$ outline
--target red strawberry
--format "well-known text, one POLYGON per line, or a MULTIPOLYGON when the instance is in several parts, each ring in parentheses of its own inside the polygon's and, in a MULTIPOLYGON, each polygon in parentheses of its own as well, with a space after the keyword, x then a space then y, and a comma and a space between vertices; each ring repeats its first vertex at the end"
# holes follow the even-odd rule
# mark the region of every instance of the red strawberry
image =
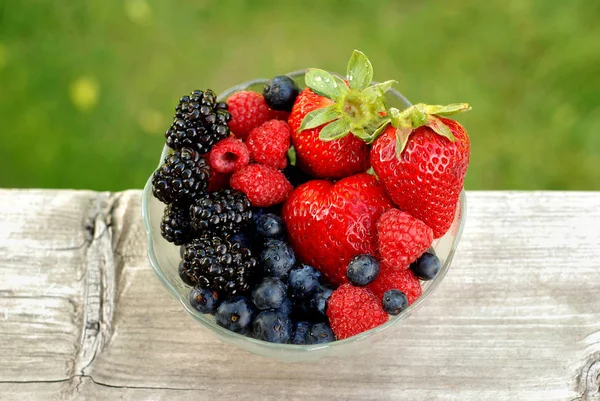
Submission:
POLYGON ((285 121, 275 120, 269 120, 258 127, 251 130, 246 140, 247 145, 250 153, 250 157, 257 162, 283 169, 285 166, 281 167, 283 157, 284 159, 290 146, 290 129, 288 125, 285 121))
POLYGON ((375 281, 374 281, 367 286, 377 297, 380 301, 382 299, 385 292, 391 289, 397 289, 403 292, 407 297, 409 304, 412 304, 422 294, 422 290, 420 282, 411 269, 404 269, 398 270, 390 268, 382 263, 379 274, 375 281))
POLYGON ((397 209, 390 209, 382 215, 377 224, 377 231, 379 250, 383 262, 392 269, 405 269, 421 255, 431 246, 433 239, 433 232, 426 224, 408 214, 397 209))
POLYGON ((347 265, 351 258, 359 254, 377 255, 376 222, 385 211, 393 206, 386 194, 383 187, 376 178, 368 174, 364 173, 345 178, 335 183, 324 180, 313 180, 301 185, 291 193, 281 212, 289 234, 289 240, 297 256, 302 262, 316 267, 333 283, 337 285, 347 282, 346 271, 347 265))
POLYGON ((230 179, 231 188, 238 190, 246 194, 253 206, 260 207, 266 207, 281 203, 286 199, 293 188, 283 173, 275 168, 270 166, 258 164, 250 164, 235 172, 230 179))
POLYGON ((319 137, 322 126, 316 128, 300 131, 301 122, 308 113, 317 109, 333 104, 330 99, 316 94, 308 88, 299 94, 288 121, 292 130, 292 140, 297 156, 297 163, 300 168, 312 176, 327 178, 339 178, 351 175, 358 172, 365 171, 369 166, 369 150, 367 144, 356 136, 348 135, 340 139, 328 142, 322 141, 319 137))
POLYGON ((356 287, 350 284, 344 284, 337 288, 331 295, 329 299, 326 312, 332 329, 338 341, 358 334, 378 326, 388 321, 388 316, 384 311, 381 305, 381 301, 369 290, 363 287, 356 287))
POLYGON ((288 121, 292 130, 292 141, 296 151, 298 166, 311 175, 324 178, 340 178, 366 170, 369 166, 369 150, 367 144, 372 142, 390 120, 386 115, 387 111, 384 101, 384 93, 391 88, 393 81, 388 81, 370 86, 373 78, 373 70, 370 62, 363 53, 355 50, 348 64, 346 81, 320 69, 308 69, 305 76, 306 88, 297 97, 288 121))
POLYGON ((455 121, 440 116, 468 110, 468 105, 460 104, 447 106, 437 106, 415 105, 397 115, 399 122, 396 128, 390 125, 376 141, 371 151, 371 163, 379 178, 384 184, 389 195, 397 206, 423 222, 433 229, 434 237, 439 238, 447 232, 454 219, 460 193, 463 187, 469 161, 470 143, 467 133, 461 125, 455 121))

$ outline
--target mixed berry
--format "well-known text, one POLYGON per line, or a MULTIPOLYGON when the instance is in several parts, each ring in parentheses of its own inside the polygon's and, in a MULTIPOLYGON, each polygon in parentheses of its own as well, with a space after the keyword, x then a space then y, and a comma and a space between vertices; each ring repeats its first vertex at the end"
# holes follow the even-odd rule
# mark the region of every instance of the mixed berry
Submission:
POLYGON ((223 102, 210 90, 197 90, 181 98, 171 126, 166 133, 166 144, 172 150, 152 177, 154 197, 166 204, 160 230, 164 239, 182 248, 178 276, 190 287, 189 304, 200 313, 215 315, 216 323, 228 330, 268 342, 298 344, 321 344, 354 336, 387 322, 390 315, 399 315, 422 294, 421 281, 435 278, 442 266, 431 245, 448 231, 454 219, 469 160, 470 144, 466 130, 448 116, 470 109, 465 103, 440 106, 418 104, 401 111, 387 105, 385 94, 395 81, 372 84, 373 72, 369 60, 358 50, 352 54, 345 80, 319 69, 307 69, 304 90, 290 77, 282 75, 269 80, 262 92, 238 91, 223 102))

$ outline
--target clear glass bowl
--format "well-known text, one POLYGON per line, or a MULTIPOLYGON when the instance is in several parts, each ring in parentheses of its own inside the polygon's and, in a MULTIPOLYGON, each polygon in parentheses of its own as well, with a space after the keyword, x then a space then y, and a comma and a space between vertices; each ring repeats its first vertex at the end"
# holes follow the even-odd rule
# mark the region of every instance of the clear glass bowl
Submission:
MULTIPOLYGON (((165 205, 152 196, 151 176, 144 187, 142 198, 142 215, 147 236, 147 249, 149 260, 158 278, 173 296, 180 301, 184 309, 193 319, 212 332, 221 340, 257 354, 290 362, 307 361, 329 356, 340 356, 366 351, 372 343, 394 333, 394 329, 400 328, 400 323, 420 307, 439 285, 448 271, 464 227, 466 207, 466 200, 464 190, 461 194, 455 219, 448 233, 434 242, 433 246, 442 263, 441 270, 434 280, 422 282, 423 295, 399 315, 390 317, 387 323, 350 338, 325 344, 309 345, 275 344, 254 339, 232 332, 217 325, 213 316, 201 314, 190 306, 188 296, 190 288, 181 281, 178 274, 178 266, 180 259, 179 248, 163 239, 160 230, 160 225, 165 205)), ((267 80, 259 79, 241 84, 226 91, 218 99, 225 99, 233 93, 243 90, 252 90, 260 92, 267 80)), ((412 104, 398 92, 391 90, 387 93, 388 103, 402 110, 412 104)), ((287 74, 294 78, 300 87, 304 87, 304 71, 287 74)), ((165 146, 160 157, 159 166, 170 149, 165 146)))

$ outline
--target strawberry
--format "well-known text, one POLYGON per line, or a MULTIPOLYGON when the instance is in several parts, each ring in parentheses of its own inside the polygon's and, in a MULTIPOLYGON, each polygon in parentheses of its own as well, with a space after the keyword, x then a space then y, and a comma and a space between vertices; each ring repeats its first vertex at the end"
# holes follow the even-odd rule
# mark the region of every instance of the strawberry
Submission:
POLYGON ((292 142, 296 150, 298 166, 312 176, 324 178, 340 178, 364 171, 369 167, 369 149, 367 143, 373 140, 376 134, 387 121, 385 116, 384 92, 390 88, 393 80, 370 86, 373 76, 373 70, 371 64, 364 54, 355 50, 348 64, 346 81, 323 70, 317 69, 308 69, 305 78, 307 87, 297 97, 288 121, 292 131, 292 142))
POLYGON ((393 206, 386 194, 383 187, 376 178, 366 173, 362 173, 339 180, 335 184, 326 180, 313 180, 301 185, 292 192, 283 207, 282 214, 289 236, 289 240, 298 258, 304 263, 318 268, 333 284, 337 285, 347 282, 346 271, 348 263, 357 254, 368 254, 376 256, 377 248, 376 223, 382 214, 393 206))
POLYGON ((337 339, 339 340, 350 337, 371 329, 387 322, 389 317, 382 308, 381 300, 376 297, 369 289, 362 287, 356 287, 350 284, 344 284, 337 288, 331 295, 328 301, 326 313, 329 319, 331 327, 337 339))
POLYGON ((417 104, 401 112, 391 108, 389 116, 392 123, 375 142, 371 150, 371 161, 373 169, 385 186, 388 194, 397 206, 431 227, 435 238, 443 236, 448 230, 454 220, 460 193, 463 187, 470 156, 470 142, 466 130, 456 121, 443 117, 471 109, 467 104, 456 104, 445 106, 432 106, 417 104))

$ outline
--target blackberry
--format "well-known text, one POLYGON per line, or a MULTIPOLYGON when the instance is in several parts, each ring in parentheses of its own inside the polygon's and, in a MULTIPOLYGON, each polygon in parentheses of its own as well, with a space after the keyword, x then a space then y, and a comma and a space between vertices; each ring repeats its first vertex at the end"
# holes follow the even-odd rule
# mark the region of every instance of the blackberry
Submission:
POLYGON ((184 148, 169 155, 165 158, 164 162, 154 174, 152 178, 153 190, 154 196, 161 201, 168 204, 175 203, 188 203, 192 201, 206 189, 210 176, 210 171, 209 166, 205 159, 196 152, 186 148, 184 148))
POLYGON ((226 299, 231 296, 244 294, 248 292, 258 263, 249 249, 241 247, 239 243, 232 243, 211 233, 207 233, 195 239, 187 245, 183 258, 183 266, 188 275, 192 277, 200 287, 209 289, 218 293, 220 299, 226 299))
POLYGON ((229 189, 223 189, 216 192, 206 193, 199 197, 190 208, 190 215, 192 228, 199 233, 210 232, 226 237, 235 233, 241 232, 250 223, 252 216, 251 204, 246 195, 242 192, 229 189))
POLYGON ((187 207, 182 207, 176 204, 166 205, 161 224, 161 233, 164 239, 177 245, 182 245, 187 242, 190 235, 189 211, 187 207))
POLYGON ((228 111, 226 102, 216 102, 216 96, 212 90, 208 89, 205 91, 197 90, 192 92, 189 96, 182 96, 176 109, 175 120, 165 135, 167 144, 171 149, 180 149, 184 147, 189 147, 197 151, 202 154, 208 153, 214 144, 220 140, 229 136, 230 131, 227 123, 231 120, 231 115, 228 111))

